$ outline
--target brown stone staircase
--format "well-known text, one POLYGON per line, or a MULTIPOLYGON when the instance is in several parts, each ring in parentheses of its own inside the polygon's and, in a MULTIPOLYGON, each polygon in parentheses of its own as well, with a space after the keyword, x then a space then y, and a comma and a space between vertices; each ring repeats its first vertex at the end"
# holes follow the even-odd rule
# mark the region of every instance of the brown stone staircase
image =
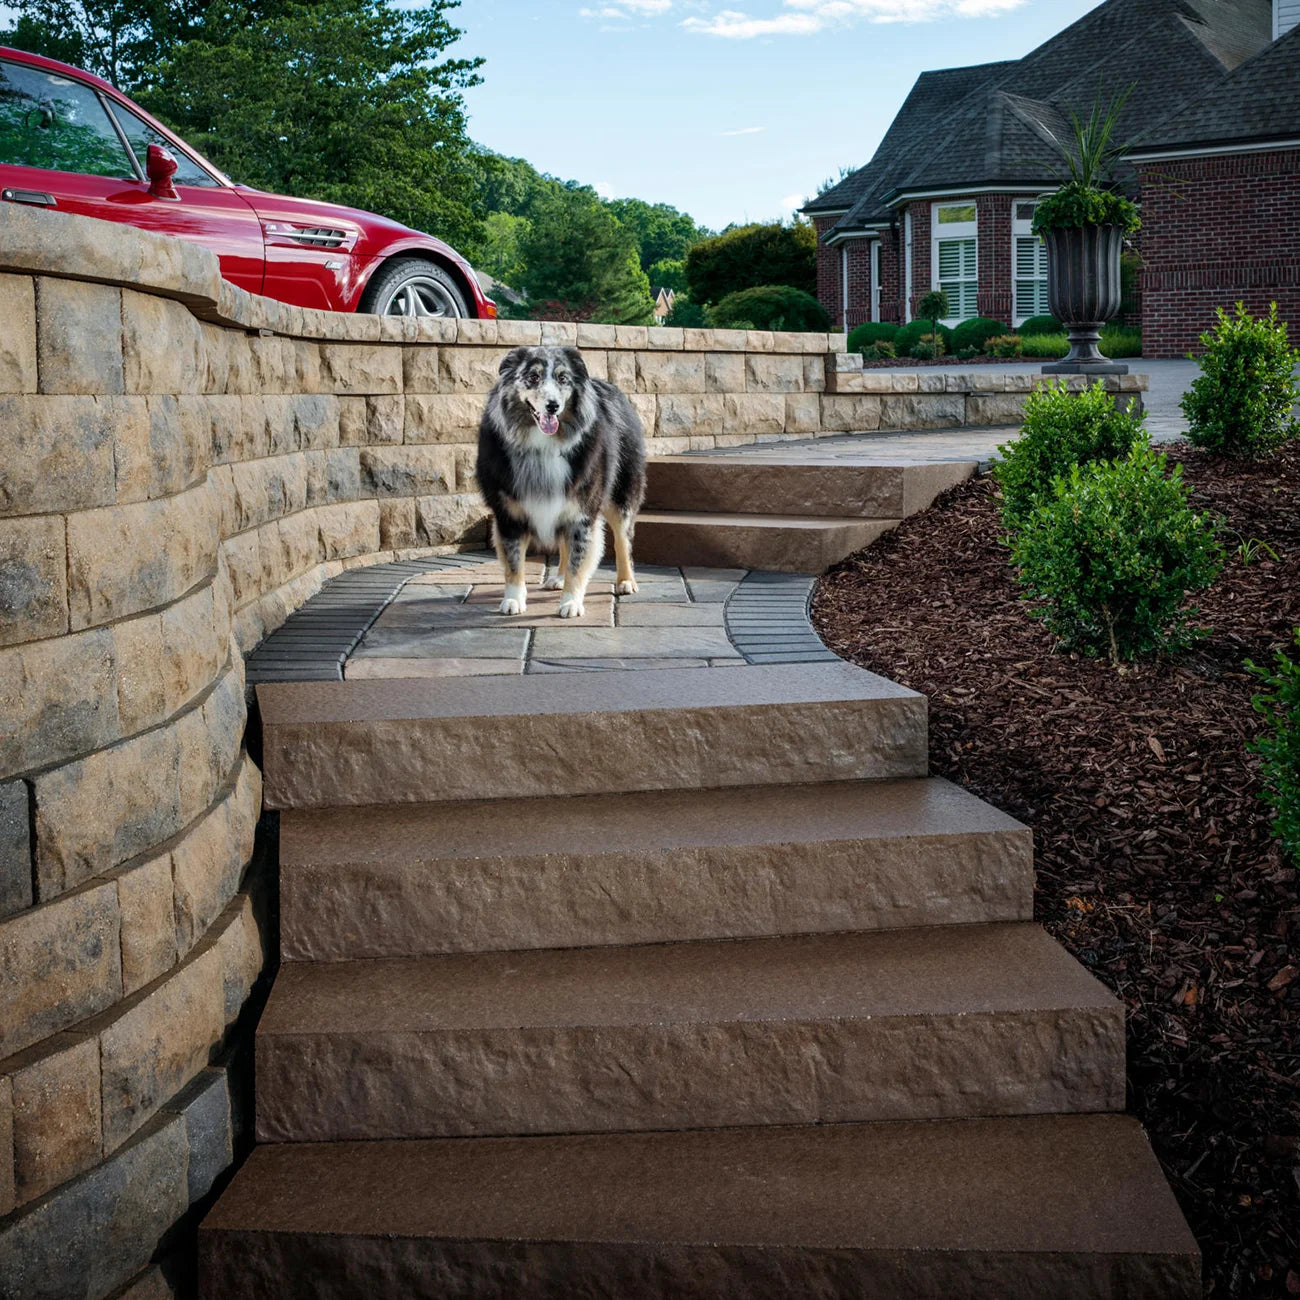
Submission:
POLYGON ((790 452, 788 462, 765 462, 750 456, 682 456, 655 458, 648 465, 646 504, 637 521, 636 552, 642 562, 748 568, 773 571, 818 573, 848 554, 867 545, 908 516, 928 506, 941 491, 971 476, 976 462, 857 464, 827 455, 790 452))
POLYGON ((1125 1116, 1123 1007, 1032 922, 1032 843, 1025 827, 926 771, 926 699, 846 664, 260 686, 267 800, 282 811, 282 967, 257 1036, 257 1147, 200 1230, 204 1296, 227 1297, 804 1297, 1189 1297, 1199 1294, 1199 1255, 1137 1123, 1125 1116))

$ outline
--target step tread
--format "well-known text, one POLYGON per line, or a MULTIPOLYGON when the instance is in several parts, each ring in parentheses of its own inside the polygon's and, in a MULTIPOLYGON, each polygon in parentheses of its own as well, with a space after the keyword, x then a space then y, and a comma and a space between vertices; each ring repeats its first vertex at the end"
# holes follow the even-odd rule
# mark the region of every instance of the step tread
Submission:
POLYGON ((483 953, 328 963, 287 963, 280 971, 258 1031, 259 1038, 557 1028, 844 1021, 893 1017, 942 1016, 1066 1010, 1120 1015, 1120 1003, 1037 925, 1015 922, 910 930, 597 948, 483 953))
POLYGON ((1015 819, 942 778, 764 787, 638 792, 617 796, 589 795, 550 799, 481 800, 452 804, 383 805, 342 809, 286 810, 281 819, 280 866, 371 863, 388 864, 518 856, 577 855, 719 846, 818 843, 865 839, 1029 832, 1015 819))
POLYGON ((1078 1115, 523 1138, 439 1139, 258 1146, 204 1221, 201 1235, 244 1233, 506 1241, 784 1246, 879 1251, 1099 1253, 1184 1256, 1191 1277, 1196 1277, 1196 1247, 1137 1122, 1124 1115, 1078 1115))
POLYGON ((738 527, 771 530, 794 530, 803 531, 851 529, 882 529, 902 521, 898 518, 860 518, 849 516, 785 515, 762 513, 735 513, 655 510, 643 510, 637 517, 637 527, 672 524, 724 528, 738 527))
POLYGON ((311 726, 327 722, 378 721, 671 710, 780 707, 784 705, 845 701, 924 699, 917 693, 846 662, 809 665, 750 666, 726 673, 711 669, 667 669, 620 673, 603 672, 525 675, 517 677, 366 680, 312 683, 263 683, 256 688, 264 727, 311 726))

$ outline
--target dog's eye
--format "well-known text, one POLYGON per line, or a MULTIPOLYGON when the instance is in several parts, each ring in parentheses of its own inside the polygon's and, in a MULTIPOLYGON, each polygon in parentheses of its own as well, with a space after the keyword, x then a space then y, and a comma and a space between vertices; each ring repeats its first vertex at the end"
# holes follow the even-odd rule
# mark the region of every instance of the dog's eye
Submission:
POLYGON ((554 377, 556 382, 559 384, 569 384, 569 376, 565 373, 561 372, 557 372, 554 377))
POLYGON ((530 388, 536 387, 540 381, 540 376, 535 372, 530 372, 525 377, 524 381, 526 386, 530 388))

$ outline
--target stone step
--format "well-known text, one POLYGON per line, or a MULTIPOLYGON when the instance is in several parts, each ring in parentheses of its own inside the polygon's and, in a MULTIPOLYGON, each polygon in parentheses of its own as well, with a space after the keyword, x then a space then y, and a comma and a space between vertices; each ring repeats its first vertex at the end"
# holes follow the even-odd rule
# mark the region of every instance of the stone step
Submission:
POLYGON ((285 960, 335 961, 479 951, 648 943, 1031 919, 1033 896, 1032 836, 1028 828, 944 779, 634 793, 626 795, 285 811, 280 822, 281 954, 285 960))
POLYGON ((1123 1006, 1039 928, 1029 923, 786 938, 479 954, 339 963, 284 963, 261 1021, 257 1042, 258 1136, 263 1141, 317 1141, 693 1128, 1120 1110, 1125 1099, 1123 1006))
POLYGON ((262 728, 265 801, 273 809, 590 794, 924 776, 927 763, 926 698, 844 662, 718 669, 673 669, 428 680, 405 679, 260 684, 257 689, 262 728))
POLYGON ((762 462, 751 457, 677 456, 651 459, 647 467, 647 510, 807 516, 835 516, 898 520, 927 507, 939 493, 969 478, 977 466, 975 461, 901 464, 854 464, 828 457, 788 463, 762 462))
POLYGON ((206 1300, 350 1300, 362 1293, 383 1300, 569 1300, 577 1296, 691 1300, 781 1300, 813 1296, 908 1300, 961 1297, 1007 1300, 1190 1300, 1201 1295, 1199 1254, 1138 1123, 1128 1116, 1084 1115, 614 1135, 265 1146, 256 1149, 199 1229, 202 1293, 206 1300))
POLYGON ((692 566, 737 567, 782 572, 819 573, 846 556, 873 543, 883 533, 896 526, 900 519, 853 519, 845 517, 722 513, 645 510, 637 518, 634 546, 635 559, 648 563, 692 566))

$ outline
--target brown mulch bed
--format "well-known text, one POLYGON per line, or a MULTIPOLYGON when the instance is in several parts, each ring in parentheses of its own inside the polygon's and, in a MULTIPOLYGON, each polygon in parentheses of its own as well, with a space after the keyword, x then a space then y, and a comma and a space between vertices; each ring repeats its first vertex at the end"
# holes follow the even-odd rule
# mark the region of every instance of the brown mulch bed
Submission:
POLYGON ((1300 449, 1253 466, 1225 462, 1181 444, 1172 449, 1199 504, 1226 516, 1228 545, 1261 538, 1281 557, 1246 564, 1235 553, 1214 587, 1196 600, 1207 635, 1193 650, 1125 669, 1055 650, 1051 636, 1019 603, 989 479, 972 480, 828 573, 818 585, 812 612, 820 634, 840 655, 930 696, 931 767, 1033 827, 1037 862, 1036 916, 1127 1005, 1129 1106, 1142 1120, 1204 1254, 1206 1294, 1214 1298, 1300 1295, 1300 915, 1296 874, 1271 836, 1256 760, 1244 746, 1260 730, 1244 660, 1268 661, 1300 622, 1300 449))

